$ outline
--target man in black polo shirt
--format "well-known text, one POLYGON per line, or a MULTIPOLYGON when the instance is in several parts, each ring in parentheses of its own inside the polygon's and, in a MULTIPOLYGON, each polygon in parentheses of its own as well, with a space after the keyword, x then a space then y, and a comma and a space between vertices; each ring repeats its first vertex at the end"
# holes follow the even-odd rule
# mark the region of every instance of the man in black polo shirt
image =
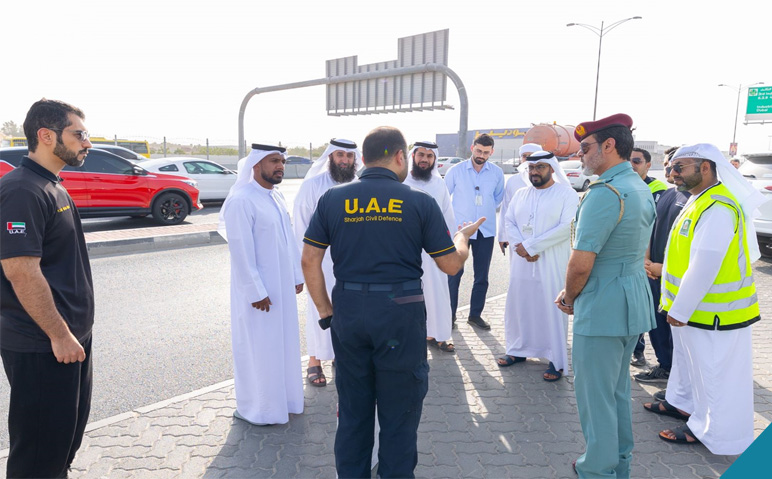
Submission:
POLYGON ((91 272, 79 214, 72 200, 57 176, 65 165, 81 166, 91 145, 83 121, 85 117, 82 111, 66 103, 44 99, 32 105, 23 124, 30 152, 18 167, 0 179, 0 224, 4 225, 0 242, 0 353, 11 389, 9 415, 10 450, 7 463, 7 477, 65 477, 81 443, 90 410, 92 377, 91 336, 94 314, 94 298, 91 272))
POLYGON ((369 477, 376 401, 379 415, 379 477, 412 477, 417 461, 417 432, 424 398, 428 388, 428 364, 426 360, 426 316, 421 284, 421 251, 425 250, 446 274, 457 274, 468 256, 468 239, 485 219, 466 225, 451 238, 439 206, 430 195, 402 184, 408 172, 405 138, 397 128, 381 127, 370 132, 362 144, 365 167, 359 181, 330 189, 320 199, 305 235, 302 264, 308 290, 322 318, 332 319, 332 338, 336 361, 336 385, 339 396, 339 425, 335 441, 336 466, 339 478, 369 477), (332 304, 327 294, 321 263, 329 245, 336 283, 332 293, 332 304))

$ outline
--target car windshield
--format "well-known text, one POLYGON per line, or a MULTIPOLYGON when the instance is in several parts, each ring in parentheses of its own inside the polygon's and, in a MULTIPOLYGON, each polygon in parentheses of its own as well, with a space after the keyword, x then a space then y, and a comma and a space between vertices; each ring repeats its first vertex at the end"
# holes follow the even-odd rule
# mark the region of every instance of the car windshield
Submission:
POLYGON ((740 166, 739 170, 746 178, 757 179, 772 179, 772 154, 767 155, 756 155, 747 157, 745 162, 740 166))

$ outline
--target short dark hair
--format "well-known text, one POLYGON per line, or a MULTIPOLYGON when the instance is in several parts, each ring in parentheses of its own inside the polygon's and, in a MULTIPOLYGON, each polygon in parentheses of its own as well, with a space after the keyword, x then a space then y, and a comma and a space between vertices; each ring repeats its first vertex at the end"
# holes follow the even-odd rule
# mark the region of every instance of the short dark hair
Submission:
POLYGON ((493 147, 494 145, 494 140, 489 134, 483 133, 475 138, 472 145, 479 144, 482 146, 488 146, 493 147))
POLYGON ((38 145, 37 133, 40 128, 48 128, 56 130, 57 138, 60 138, 61 131, 68 127, 71 123, 68 118, 68 114, 73 114, 85 120, 85 115, 82 110, 64 102, 54 100, 50 100, 43 98, 32 105, 28 112, 23 125, 24 133, 26 137, 29 151, 34 153, 38 145))
POLYGON ((637 152, 642 154, 646 163, 651 163, 651 155, 647 150, 640 148, 635 147, 631 150, 634 152, 637 152))
POLYGON ((629 161, 632 150, 634 145, 634 141, 631 130, 624 126, 621 125, 617 126, 613 126, 597 132, 593 134, 598 143, 602 143, 609 138, 613 138, 615 141, 615 148, 619 156, 624 160, 629 161))
POLYGON ((363 160, 366 165, 380 163, 384 163, 391 159, 400 149, 405 154, 407 146, 405 138, 399 129, 392 127, 384 126, 376 128, 369 132, 363 142, 362 147, 363 160))

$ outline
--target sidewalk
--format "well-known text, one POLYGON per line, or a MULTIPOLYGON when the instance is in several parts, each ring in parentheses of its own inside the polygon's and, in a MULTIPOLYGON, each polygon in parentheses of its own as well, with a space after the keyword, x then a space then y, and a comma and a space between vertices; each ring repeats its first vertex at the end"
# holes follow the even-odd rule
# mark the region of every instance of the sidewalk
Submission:
MULTIPOLYGON (((570 374, 554 384, 540 379, 547 363, 533 360, 507 368, 498 368, 494 359, 502 353, 504 296, 489 299, 485 312, 493 327, 490 332, 481 332, 462 322, 454 333, 457 355, 449 355, 430 349, 430 383, 419 431, 419 464, 415 472, 418 477, 447 478, 466 477, 573 478, 571 463, 585 448, 573 394, 573 378, 570 374)), ((291 416, 289 424, 258 428, 232 418, 235 402, 232 380, 90 425, 73 467, 73 478, 172 478, 335 477, 333 447, 336 425, 336 393, 330 364, 324 366, 331 384, 325 388, 305 387, 305 413, 291 416)), ((713 456, 702 445, 682 446, 667 444, 656 436, 660 430, 679 425, 679 421, 645 412, 641 405, 657 389, 633 383, 633 420, 636 426, 632 477, 682 478, 718 478, 737 457, 713 456)), ((754 327, 755 375, 756 436, 770 424, 772 412, 770 321, 761 321, 754 327)), ((654 361, 651 349, 647 347, 647 360, 654 361)), ((770 285, 760 285, 759 291, 771 291, 770 285)), ((0 460, 0 472, 5 470, 5 457, 0 460)), ((767 318, 770 302, 765 300, 767 318)))
POLYGON ((217 232, 217 223, 204 223, 200 224, 184 224, 169 226, 163 226, 84 233, 90 257, 95 257, 119 254, 128 254, 176 248, 212 244, 225 244, 224 240, 217 232))

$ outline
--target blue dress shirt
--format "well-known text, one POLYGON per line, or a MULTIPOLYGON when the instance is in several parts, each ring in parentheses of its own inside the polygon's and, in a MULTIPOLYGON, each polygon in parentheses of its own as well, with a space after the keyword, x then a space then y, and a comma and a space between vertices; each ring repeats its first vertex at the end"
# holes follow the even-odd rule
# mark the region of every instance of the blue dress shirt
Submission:
MULTIPOLYGON (((445 181, 452 199, 453 207, 458 225, 468 222, 473 222, 484 216, 488 219, 478 228, 484 237, 491 237, 496 235, 496 210, 503 200, 505 183, 502 169, 496 165, 486 162, 478 173, 473 167, 472 160, 468 159, 451 167, 445 176, 445 181)), ((476 239, 476 232, 470 239, 476 239)))

